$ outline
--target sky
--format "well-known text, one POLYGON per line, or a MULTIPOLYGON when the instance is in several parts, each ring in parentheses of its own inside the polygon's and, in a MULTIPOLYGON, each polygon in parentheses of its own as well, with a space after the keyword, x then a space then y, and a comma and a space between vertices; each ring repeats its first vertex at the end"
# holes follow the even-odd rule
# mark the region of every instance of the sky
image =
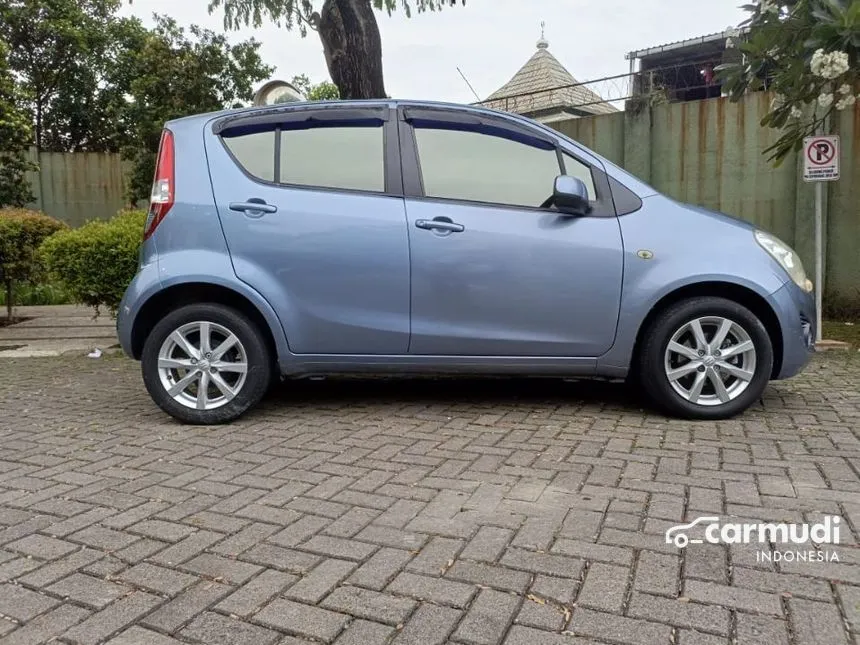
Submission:
MULTIPOLYGON (((746 14, 738 7, 744 0, 466 0, 466 6, 449 7, 437 13, 414 14, 410 20, 401 12, 393 15, 377 14, 382 37, 386 92, 394 98, 473 102, 475 97, 456 69, 460 68, 482 99, 506 83, 535 52, 543 21, 550 51, 581 82, 627 73, 630 65, 624 54, 640 49, 721 31, 742 21, 746 14)), ((318 35, 311 31, 306 38, 270 24, 261 28, 230 32, 230 38, 238 40, 253 37, 262 42, 261 55, 265 62, 276 67, 274 78, 289 79, 304 72, 315 82, 329 79, 318 35)), ((184 25, 197 24, 218 31, 224 30, 222 13, 208 14, 208 0, 135 0, 123 4, 122 14, 139 16, 148 26, 154 13, 170 15, 184 25)))

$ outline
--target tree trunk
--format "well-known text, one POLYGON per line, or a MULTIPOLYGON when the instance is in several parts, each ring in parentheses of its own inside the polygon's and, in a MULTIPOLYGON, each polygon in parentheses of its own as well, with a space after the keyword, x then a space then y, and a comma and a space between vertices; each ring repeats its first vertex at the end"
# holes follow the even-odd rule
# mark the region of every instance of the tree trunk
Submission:
POLYGON ((318 30, 323 46, 329 72, 343 99, 361 99, 386 98, 383 78, 381 38, 371 0, 325 0, 321 11, 318 30))
POLYGON ((7 320, 10 324, 12 320, 13 311, 12 294, 12 280, 7 279, 5 282, 6 300, 7 320))

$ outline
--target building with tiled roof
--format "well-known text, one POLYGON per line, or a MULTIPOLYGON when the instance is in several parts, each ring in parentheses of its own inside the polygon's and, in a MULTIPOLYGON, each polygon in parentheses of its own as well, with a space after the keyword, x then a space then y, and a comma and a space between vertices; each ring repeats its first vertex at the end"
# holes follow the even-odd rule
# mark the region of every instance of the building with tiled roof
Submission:
POLYGON ((546 123, 581 116, 612 113, 619 111, 593 91, 575 79, 572 75, 549 51, 549 43, 542 34, 537 44, 537 51, 512 79, 479 104, 486 107, 520 114, 546 123))

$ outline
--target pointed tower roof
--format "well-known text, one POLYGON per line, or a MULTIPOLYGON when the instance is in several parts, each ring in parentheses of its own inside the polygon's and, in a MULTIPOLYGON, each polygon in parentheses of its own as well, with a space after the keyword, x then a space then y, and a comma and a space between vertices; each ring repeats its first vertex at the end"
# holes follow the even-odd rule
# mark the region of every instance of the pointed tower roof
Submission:
POLYGON ((566 111, 583 114, 600 114, 617 112, 616 108, 605 102, 599 95, 578 82, 573 76, 549 51, 549 43, 544 36, 543 30, 537 45, 537 50, 525 65, 504 85, 479 104, 483 106, 530 116, 557 111, 566 111))

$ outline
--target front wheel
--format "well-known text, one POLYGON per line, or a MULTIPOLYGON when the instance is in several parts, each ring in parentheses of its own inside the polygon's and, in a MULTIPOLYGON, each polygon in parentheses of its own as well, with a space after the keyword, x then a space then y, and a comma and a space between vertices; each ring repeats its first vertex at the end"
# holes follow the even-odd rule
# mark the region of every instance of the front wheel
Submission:
POLYGON ((657 316, 645 334, 639 357, 638 373, 642 387, 658 405, 674 415, 694 419, 726 419, 743 412, 761 396, 769 380, 773 366, 773 349, 768 333, 760 320, 748 309, 733 301, 715 297, 701 297, 683 301, 670 307, 657 316))
POLYGON ((186 423, 202 425, 226 423, 239 417, 263 397, 272 379, 272 360, 259 329, 241 313, 231 308, 216 304, 192 304, 170 312, 155 326, 146 341, 141 360, 144 383, 154 402, 171 416, 186 423))

